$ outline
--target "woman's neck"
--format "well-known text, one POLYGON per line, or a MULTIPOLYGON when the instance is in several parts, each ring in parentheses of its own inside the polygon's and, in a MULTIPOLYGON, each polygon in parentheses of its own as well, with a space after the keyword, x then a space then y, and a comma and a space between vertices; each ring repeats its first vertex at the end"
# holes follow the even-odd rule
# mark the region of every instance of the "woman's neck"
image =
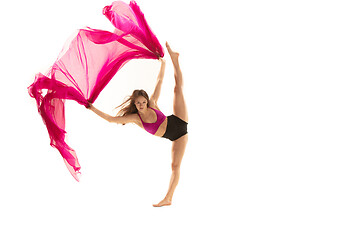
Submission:
POLYGON ((148 107, 142 111, 138 111, 138 112, 141 116, 141 117, 145 116, 143 117, 150 116, 148 115, 152 113, 149 111, 151 109, 148 107))

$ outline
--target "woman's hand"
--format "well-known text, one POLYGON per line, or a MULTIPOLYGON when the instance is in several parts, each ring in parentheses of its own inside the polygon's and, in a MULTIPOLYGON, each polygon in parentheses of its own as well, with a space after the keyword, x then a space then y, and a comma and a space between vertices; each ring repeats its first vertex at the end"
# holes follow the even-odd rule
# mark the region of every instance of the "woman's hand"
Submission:
POLYGON ((165 63, 165 59, 161 58, 159 58, 159 60, 162 64, 165 63))
POLYGON ((88 101, 88 106, 85 108, 92 110, 93 110, 93 105, 89 102, 88 101))

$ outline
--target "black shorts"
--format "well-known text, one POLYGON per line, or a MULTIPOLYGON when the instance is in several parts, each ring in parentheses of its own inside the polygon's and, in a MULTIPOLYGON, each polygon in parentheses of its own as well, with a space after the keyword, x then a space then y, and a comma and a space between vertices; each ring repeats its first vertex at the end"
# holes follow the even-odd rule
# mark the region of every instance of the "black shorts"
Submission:
POLYGON ((174 115, 172 115, 167 117, 168 120, 167 125, 166 131, 164 135, 161 137, 165 138, 170 139, 168 140, 174 141, 183 136, 186 134, 187 134, 187 125, 189 124, 178 117, 174 115))

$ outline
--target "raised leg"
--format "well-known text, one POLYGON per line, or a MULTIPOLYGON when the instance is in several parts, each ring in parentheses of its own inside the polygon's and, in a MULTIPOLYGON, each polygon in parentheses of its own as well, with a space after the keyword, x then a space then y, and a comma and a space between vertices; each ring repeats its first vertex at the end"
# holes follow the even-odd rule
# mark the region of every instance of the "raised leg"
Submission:
POLYGON ((184 96, 183 91, 183 78, 179 63, 178 56, 179 58, 179 53, 172 51, 172 50, 167 42, 166 44, 170 57, 171 57, 174 68, 175 87, 174 90, 174 101, 173 105, 174 115, 175 115, 180 118, 186 122, 188 122, 188 114, 184 96))

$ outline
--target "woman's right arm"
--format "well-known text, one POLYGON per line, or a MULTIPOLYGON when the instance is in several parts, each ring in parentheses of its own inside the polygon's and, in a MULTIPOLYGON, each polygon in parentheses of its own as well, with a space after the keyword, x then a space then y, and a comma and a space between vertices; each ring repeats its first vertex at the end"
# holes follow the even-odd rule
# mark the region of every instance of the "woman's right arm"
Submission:
POLYGON ((162 58, 159 59, 159 60, 161 63, 161 65, 159 73, 157 78, 157 82, 153 93, 150 98, 151 101, 155 102, 156 105, 159 98, 161 90, 161 88, 164 76, 165 70, 165 60, 162 58))
POLYGON ((131 123, 135 123, 136 119, 135 115, 131 114, 132 115, 122 116, 118 116, 114 117, 107 114, 101 111, 96 108, 90 103, 89 104, 89 109, 91 110, 96 114, 102 118, 110 122, 121 124, 131 123))

